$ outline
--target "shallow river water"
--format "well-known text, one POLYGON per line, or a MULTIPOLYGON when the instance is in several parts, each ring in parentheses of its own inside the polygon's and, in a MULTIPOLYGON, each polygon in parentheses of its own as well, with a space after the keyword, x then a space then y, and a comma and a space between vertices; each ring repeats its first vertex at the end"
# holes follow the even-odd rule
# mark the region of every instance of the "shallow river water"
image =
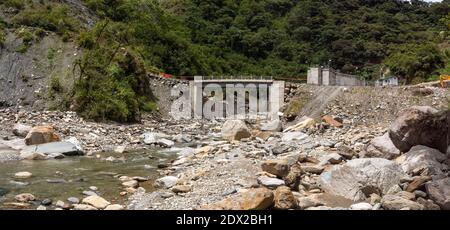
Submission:
POLYGON ((31 193, 37 198, 33 205, 29 207, 31 209, 36 208, 43 199, 52 199, 54 204, 59 200, 66 202, 69 197, 76 197, 82 200, 84 191, 90 191, 89 187, 94 186, 98 188, 97 193, 112 203, 124 204, 128 196, 120 196, 120 192, 124 190, 118 177, 121 175, 132 177, 136 176, 148 178, 148 182, 141 182, 139 186, 144 188, 148 191, 154 190, 152 185, 155 179, 160 177, 157 171, 158 164, 168 162, 177 156, 173 153, 162 153, 155 150, 143 150, 124 154, 106 153, 102 153, 102 158, 113 156, 119 159, 117 162, 110 162, 92 157, 69 157, 59 160, 35 161, 18 161, 3 163, 0 166, 0 209, 11 209, 15 208, 4 203, 15 202, 14 198, 16 194, 27 193, 31 193), (27 179, 14 179, 14 173, 28 171, 33 174, 31 178, 27 179))

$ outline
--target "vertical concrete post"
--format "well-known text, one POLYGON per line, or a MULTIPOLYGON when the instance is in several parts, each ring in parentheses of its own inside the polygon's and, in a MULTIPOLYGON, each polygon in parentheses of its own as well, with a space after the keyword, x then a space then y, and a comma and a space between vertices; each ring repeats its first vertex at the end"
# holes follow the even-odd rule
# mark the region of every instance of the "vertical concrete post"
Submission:
POLYGON ((274 120, 279 118, 278 113, 283 105, 284 105, 284 97, 285 83, 282 81, 274 81, 270 89, 269 94, 270 94, 269 98, 270 110, 270 114, 269 112, 270 119, 274 120))
POLYGON ((191 97, 193 109, 194 118, 197 119, 201 119, 203 114, 203 78, 200 76, 195 76, 194 81, 190 82, 191 93, 191 97))

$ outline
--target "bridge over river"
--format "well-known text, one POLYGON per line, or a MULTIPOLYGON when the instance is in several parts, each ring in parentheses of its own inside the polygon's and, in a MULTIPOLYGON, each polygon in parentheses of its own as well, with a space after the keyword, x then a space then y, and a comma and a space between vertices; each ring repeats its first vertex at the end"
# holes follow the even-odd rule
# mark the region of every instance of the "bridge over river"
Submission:
POLYGON ((268 116, 272 118, 278 117, 278 112, 284 103, 284 96, 285 82, 274 80, 269 77, 196 77, 190 83, 191 101, 194 111, 194 117, 218 118, 236 116, 240 118, 247 118, 255 116, 268 116))

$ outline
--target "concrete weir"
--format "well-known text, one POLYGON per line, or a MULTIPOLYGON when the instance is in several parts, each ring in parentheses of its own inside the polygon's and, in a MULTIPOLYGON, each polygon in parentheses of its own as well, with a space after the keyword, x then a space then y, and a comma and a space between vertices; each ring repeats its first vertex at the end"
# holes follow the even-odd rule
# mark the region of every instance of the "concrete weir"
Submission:
POLYGON ((213 117, 208 118, 230 118, 234 117, 243 118, 247 118, 264 116, 271 119, 278 117, 278 113, 284 102, 284 96, 285 82, 268 79, 207 79, 203 77, 196 77, 195 80, 190 82, 191 101, 195 118, 205 118, 208 114, 209 109, 213 106, 213 117))

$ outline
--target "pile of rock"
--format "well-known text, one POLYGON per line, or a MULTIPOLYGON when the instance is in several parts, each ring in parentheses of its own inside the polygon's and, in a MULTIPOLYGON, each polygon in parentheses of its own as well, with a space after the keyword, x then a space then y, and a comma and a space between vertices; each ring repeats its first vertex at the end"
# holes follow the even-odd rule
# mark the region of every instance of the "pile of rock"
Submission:
POLYGON ((27 193, 19 194, 15 196, 15 202, 10 202, 3 204, 7 207, 16 208, 29 208, 33 205, 39 204, 36 210, 47 210, 51 206, 56 210, 125 210, 124 206, 117 204, 112 204, 100 196, 92 192, 93 194, 86 197, 80 201, 78 198, 72 197, 68 198, 66 202, 59 200, 57 202, 53 202, 51 199, 47 199, 39 200, 31 193, 27 193))
POLYGON ((13 133, 19 137, 24 137, 24 139, 17 139, 10 141, 3 141, 3 144, 17 151, 19 151, 21 159, 32 160, 60 159, 66 156, 73 156, 84 155, 83 149, 76 138, 72 138, 62 141, 60 137, 56 133, 52 126, 37 126, 33 127, 24 125, 19 123, 13 128, 13 133), (24 132, 28 132, 26 136, 24 132))
MULTIPOLYGON (((354 153, 348 154, 353 150, 331 144, 324 143, 302 152, 288 151, 279 155, 273 154, 270 159, 263 161, 261 165, 262 172, 258 174, 257 180, 260 188, 248 189, 240 192, 221 201, 199 207, 197 209, 246 210, 277 209, 300 209, 313 210, 317 209, 390 210, 423 210, 450 209, 450 171, 448 150, 450 141, 449 136, 450 112, 439 112, 429 107, 413 107, 403 112, 384 135, 373 138, 360 150, 359 154, 354 153)), ((309 139, 308 135, 287 138, 309 126, 312 128, 313 121, 305 120, 287 129, 283 136, 276 140, 278 135, 274 135, 276 141, 300 143, 302 139, 309 139)), ((341 125, 331 117, 325 117, 324 121, 332 127, 340 129, 341 125)))

